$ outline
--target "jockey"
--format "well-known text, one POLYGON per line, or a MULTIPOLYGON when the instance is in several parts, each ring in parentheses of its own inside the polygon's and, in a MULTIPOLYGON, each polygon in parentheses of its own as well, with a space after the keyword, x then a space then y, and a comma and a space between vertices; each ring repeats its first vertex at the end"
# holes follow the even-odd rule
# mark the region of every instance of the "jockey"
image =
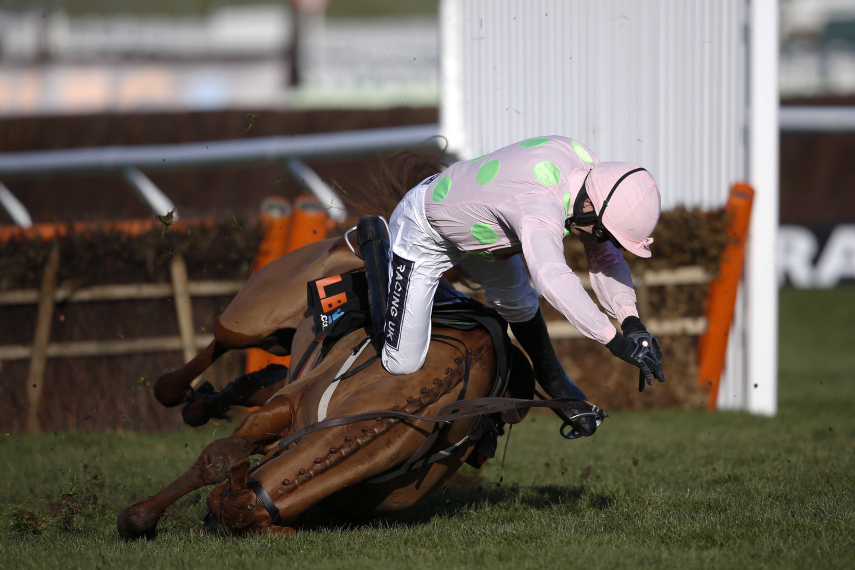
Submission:
MULTIPOLYGON (((602 162, 578 140, 557 136, 545 136, 522 141, 469 161, 460 161, 411 189, 394 210, 389 223, 392 254, 382 364, 391 374, 407 374, 420 369, 425 361, 430 339, 432 301, 442 274, 458 263, 483 287, 488 302, 501 314, 532 361, 536 378, 550 397, 587 399, 562 368, 551 343, 537 298, 541 295, 586 337, 605 345, 616 356, 640 369, 639 388, 653 384, 652 377, 664 382, 659 344, 639 320, 629 268, 620 251, 624 249, 644 258, 650 257, 651 236, 660 216, 660 195, 656 182, 648 172, 632 163, 602 162), (572 233, 584 244, 593 289, 606 313, 621 322, 621 334, 586 293, 577 275, 566 265, 562 240, 572 233), (525 256, 528 272, 519 253, 525 256)), ((593 435, 597 425, 588 417, 570 423, 583 435, 593 435)))

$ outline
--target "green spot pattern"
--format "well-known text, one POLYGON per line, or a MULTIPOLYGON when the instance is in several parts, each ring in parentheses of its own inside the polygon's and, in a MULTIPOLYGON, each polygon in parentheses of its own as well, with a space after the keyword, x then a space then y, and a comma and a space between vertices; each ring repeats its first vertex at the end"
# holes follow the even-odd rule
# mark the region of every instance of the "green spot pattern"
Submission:
POLYGON ((490 245, 496 243, 498 240, 498 235, 496 231, 486 223, 478 222, 472 226, 471 231, 472 236, 481 244, 486 245, 490 245))
POLYGON ((545 137, 539 137, 537 138, 530 139, 521 143, 520 146, 524 148, 532 148, 539 147, 545 145, 550 142, 550 139, 545 137))
POLYGON ((469 254, 473 256, 485 259, 493 259, 494 257, 491 253, 482 251, 470 251, 469 254))
POLYGON ((476 162, 482 159, 487 156, 488 156, 489 153, 476 158, 471 160, 468 162, 472 163, 476 162))
POLYGON ((551 186, 556 184, 559 182, 561 174, 559 169, 550 161, 541 161, 534 166, 534 174, 539 182, 547 186, 551 186))
POLYGON ((441 202, 445 198, 449 192, 452 184, 451 176, 445 176, 439 180, 434 188, 432 193, 432 197, 433 201, 437 202, 441 202))
POLYGON ((583 146, 579 142, 574 140, 572 143, 572 147, 579 158, 583 161, 589 163, 593 163, 593 160, 583 146))
POLYGON ((476 178, 477 183, 481 185, 485 185, 491 182, 499 172, 500 164, 498 160, 489 161, 479 168, 476 178))

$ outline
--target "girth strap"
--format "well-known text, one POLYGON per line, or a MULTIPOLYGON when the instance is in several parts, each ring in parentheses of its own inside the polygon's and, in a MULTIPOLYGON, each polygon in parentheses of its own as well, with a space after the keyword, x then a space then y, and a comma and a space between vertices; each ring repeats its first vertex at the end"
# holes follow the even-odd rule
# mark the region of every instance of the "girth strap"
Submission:
POLYGON ((405 464, 398 468, 386 472, 366 481, 366 483, 376 484, 384 482, 416 469, 425 467, 430 464, 448 457, 473 440, 480 439, 483 435, 484 428, 480 427, 471 434, 466 436, 459 441, 446 448, 423 459, 420 464, 405 464))

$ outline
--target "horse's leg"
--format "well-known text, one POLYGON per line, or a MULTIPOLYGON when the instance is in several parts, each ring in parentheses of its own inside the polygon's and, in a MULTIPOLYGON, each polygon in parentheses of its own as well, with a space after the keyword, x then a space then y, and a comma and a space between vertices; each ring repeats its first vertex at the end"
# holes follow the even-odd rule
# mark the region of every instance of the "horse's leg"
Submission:
POLYGON ((198 395, 184 406, 181 413, 185 423, 193 427, 197 427, 202 425, 212 418, 228 419, 227 412, 231 406, 260 406, 287 384, 288 369, 285 365, 271 364, 264 369, 240 376, 218 393, 210 395, 198 395))
MULTIPOLYGON (((217 337, 224 336, 216 334, 221 330, 219 318, 215 325, 215 340, 195 357, 179 369, 164 374, 158 378, 154 385, 154 395, 165 407, 173 407, 187 401, 193 395, 189 389, 193 380, 203 372, 215 361, 230 349, 217 337)), ((295 332, 295 328, 282 328, 260 339, 256 339, 245 346, 230 348, 243 348, 250 347, 263 349, 277 356, 285 356, 290 355, 290 347, 295 332)))
POLYGON ((157 400, 166 407, 173 407, 184 401, 191 382, 229 349, 215 339, 201 352, 179 369, 162 375, 154 383, 154 394, 157 400))
MULTIPOLYGON (((424 440, 426 433, 411 429, 395 430, 394 440, 385 434, 398 421, 382 420, 362 423, 340 429, 332 429, 314 433, 302 438, 295 447, 252 473, 280 510, 280 525, 275 525, 264 508, 248 508, 254 504, 261 504, 256 495, 234 473, 229 483, 231 489, 225 494, 226 484, 216 487, 208 497, 209 510, 217 516, 221 525, 231 534, 241 534, 269 529, 275 531, 277 526, 292 528, 304 511, 343 488, 356 484, 380 470, 384 470, 405 459, 414 452, 424 440), (381 445, 370 445, 375 439, 381 445)), ((364 406, 347 412, 366 411, 364 406)))
POLYGON ((120 535, 126 539, 145 537, 153 539, 156 534, 156 524, 167 508, 177 500, 195 489, 223 481, 231 470, 245 462, 250 455, 260 452, 289 433, 294 413, 293 400, 298 397, 298 390, 285 391, 268 402, 264 407, 248 416, 230 437, 214 441, 206 447, 190 469, 160 492, 124 509, 118 517, 117 526, 120 535))
POLYGON ((308 245, 275 260, 254 274, 216 321, 214 328, 215 341, 195 358, 177 370, 164 374, 154 383, 154 396, 166 407, 176 406, 191 398, 190 383, 229 349, 259 347, 281 357, 290 354, 291 339, 307 308, 305 283, 311 280, 355 269, 361 266, 361 261, 352 254, 342 238, 325 240, 308 245))

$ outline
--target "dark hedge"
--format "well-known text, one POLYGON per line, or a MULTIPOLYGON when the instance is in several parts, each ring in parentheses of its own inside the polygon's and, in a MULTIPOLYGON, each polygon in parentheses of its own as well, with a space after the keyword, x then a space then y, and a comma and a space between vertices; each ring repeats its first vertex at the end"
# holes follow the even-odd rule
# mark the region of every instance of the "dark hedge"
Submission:
MULTIPOLYGON (((257 220, 234 218, 208 222, 192 222, 177 228, 165 229, 157 223, 152 231, 136 236, 95 226, 91 233, 69 231, 59 242, 60 252, 59 282, 67 281, 77 285, 130 283, 143 282, 166 282, 170 281, 169 262, 174 253, 182 254, 187 265, 188 275, 192 280, 238 279, 246 278, 262 234, 257 220)), ((35 288, 40 286, 43 266, 53 243, 39 240, 14 239, 0 245, 0 290, 35 288)))

